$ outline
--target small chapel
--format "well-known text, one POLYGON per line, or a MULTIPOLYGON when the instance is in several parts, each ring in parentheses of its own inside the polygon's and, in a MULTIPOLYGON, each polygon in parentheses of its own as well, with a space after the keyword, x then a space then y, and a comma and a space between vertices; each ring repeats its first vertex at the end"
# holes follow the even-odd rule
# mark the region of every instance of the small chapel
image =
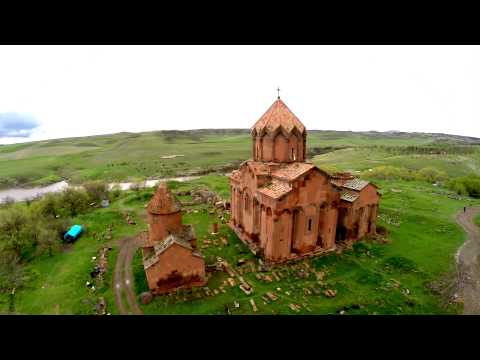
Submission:
POLYGON ((152 294, 156 295, 174 291, 181 288, 189 288, 195 286, 202 286, 207 283, 204 258, 197 247, 195 231, 192 225, 186 225, 182 223, 182 212, 180 203, 167 187, 166 182, 161 182, 147 207, 147 213, 148 233, 144 241, 142 249, 143 253, 143 263, 149 288, 152 294))
POLYGON ((252 150, 252 158, 242 163, 238 170, 233 171, 229 177, 231 196, 231 216, 229 225, 243 242, 247 244, 254 253, 262 255, 267 263, 278 263, 304 256, 313 255, 335 249, 337 243, 346 240, 354 241, 376 233, 376 221, 380 195, 376 186, 370 182, 356 178, 349 173, 329 174, 306 160, 307 129, 279 97, 251 128, 252 150))

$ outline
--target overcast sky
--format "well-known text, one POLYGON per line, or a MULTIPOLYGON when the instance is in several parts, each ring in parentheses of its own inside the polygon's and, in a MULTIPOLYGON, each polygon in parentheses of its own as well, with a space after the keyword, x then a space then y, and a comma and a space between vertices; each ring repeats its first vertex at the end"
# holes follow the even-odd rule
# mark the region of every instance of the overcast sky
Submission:
POLYGON ((385 131, 392 130, 448 133, 480 137, 480 46, 0 46, 0 144, 62 137, 83 136, 128 131, 133 132, 168 129, 218 128, 249 128, 260 117, 276 98, 276 87, 280 86, 280 96, 308 129, 370 131, 385 131))

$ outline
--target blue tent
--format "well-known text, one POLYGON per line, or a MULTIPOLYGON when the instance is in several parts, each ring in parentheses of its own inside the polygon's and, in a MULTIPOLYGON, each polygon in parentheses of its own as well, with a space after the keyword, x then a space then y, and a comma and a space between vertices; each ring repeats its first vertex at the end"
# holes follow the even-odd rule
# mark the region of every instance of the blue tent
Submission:
POLYGON ((82 226, 80 225, 73 225, 64 236, 64 240, 71 241, 75 240, 78 238, 82 231, 82 226))

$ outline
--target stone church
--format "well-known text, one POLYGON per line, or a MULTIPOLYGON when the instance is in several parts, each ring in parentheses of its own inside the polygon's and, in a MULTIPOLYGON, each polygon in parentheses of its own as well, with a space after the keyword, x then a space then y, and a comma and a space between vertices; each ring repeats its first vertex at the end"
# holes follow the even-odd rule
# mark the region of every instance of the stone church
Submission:
POLYGON ((204 257, 197 248, 195 231, 192 225, 183 225, 181 204, 169 190, 164 182, 162 182, 147 206, 148 233, 142 246, 144 267, 149 288, 153 294, 161 294, 183 288, 189 288, 193 286, 202 286, 207 283, 205 268, 204 257))
POLYGON ((251 130, 253 158, 242 163, 238 170, 233 171, 229 178, 231 193, 231 215, 230 226, 244 243, 248 245, 253 252, 262 254, 266 262, 277 263, 300 257, 324 252, 335 248, 337 242, 345 240, 357 240, 367 235, 375 234, 377 213, 380 196, 375 185, 346 173, 331 175, 312 164, 306 161, 306 150, 307 132, 305 127, 279 97, 254 125, 251 130))

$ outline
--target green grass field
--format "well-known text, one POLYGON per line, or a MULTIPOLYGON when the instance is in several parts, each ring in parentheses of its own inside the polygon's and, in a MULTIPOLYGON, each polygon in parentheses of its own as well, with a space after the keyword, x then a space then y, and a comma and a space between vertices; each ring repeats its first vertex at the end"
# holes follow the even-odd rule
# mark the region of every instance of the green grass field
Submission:
MULTIPOLYGON (((151 304, 141 306, 146 314, 223 314, 227 305, 234 314, 252 314, 249 299, 254 298, 260 314, 296 314, 288 304, 302 305, 299 314, 331 314, 343 310, 350 314, 445 314, 461 312, 460 305, 446 305, 443 297, 433 290, 452 277, 454 266, 453 255, 464 240, 464 233, 454 220, 454 214, 466 204, 479 205, 480 201, 456 196, 442 185, 434 186, 426 182, 393 180, 375 180, 382 193, 378 223, 388 229, 389 242, 385 244, 365 240, 342 254, 333 254, 306 261, 311 270, 307 279, 300 274, 305 265, 301 262, 276 269, 282 276, 281 281, 267 282, 256 279, 254 272, 243 276, 254 286, 254 293, 248 297, 237 287, 224 286, 225 293, 205 297, 201 289, 156 298, 151 304), (265 305, 261 297, 268 291, 274 291, 279 299, 265 305), (328 289, 337 290, 335 298, 327 298, 323 292, 328 289), (318 280, 314 272, 325 274, 323 280, 318 280), (232 308, 235 300, 241 305, 238 309, 232 308)), ((159 132, 135 134, 125 133, 85 138, 52 140, 33 143, 0 146, 0 187, 36 185, 64 179, 77 183, 93 179, 112 181, 138 180, 153 177, 187 175, 194 171, 219 168, 246 159, 250 156, 250 138, 245 131, 194 131, 174 134, 159 132), (170 159, 160 158, 169 155, 185 155, 170 159)), ((106 298, 108 312, 116 314, 111 281, 118 248, 117 241, 146 229, 144 220, 145 206, 154 190, 126 191, 106 209, 99 209, 72 220, 87 226, 87 232, 68 250, 49 257, 44 255, 26 263, 24 267, 29 279, 25 287, 16 293, 15 309, 18 314, 94 314, 93 302, 99 295, 106 298), (92 293, 85 285, 93 268, 92 258, 105 243, 113 245, 105 284, 92 293), (95 240, 92 233, 103 233, 109 224, 113 224, 113 239, 95 240), (131 212, 138 223, 134 226, 128 225, 122 215, 125 210, 131 212)), ((388 165, 417 170, 430 166, 443 171, 450 177, 480 174, 480 145, 470 145, 466 140, 422 134, 387 134, 313 131, 309 133, 308 144, 310 150, 329 151, 313 157, 313 162, 320 167, 364 172, 379 166, 388 165), (447 153, 431 153, 422 151, 433 146, 447 149, 447 153), (409 147, 417 147, 410 153, 403 151, 409 147), (460 148, 448 148, 452 144, 460 148)), ((203 251, 207 258, 220 255, 234 265, 240 257, 257 264, 257 260, 226 226, 221 225, 221 235, 228 238, 229 246, 211 246, 203 251)), ((170 182, 171 189, 182 190, 198 186, 207 186, 225 198, 230 197, 226 176, 208 175, 186 183, 170 182)), ((205 238, 214 238, 208 232, 215 217, 209 214, 204 204, 191 208, 198 211, 184 214, 184 222, 194 224, 200 246, 205 238)), ((139 252, 134 259, 135 284, 138 294, 147 288, 139 252)), ((226 273, 215 272, 208 285, 210 289, 218 289, 226 279, 226 273)), ((0 312, 7 313, 9 305, 8 294, 0 296, 0 312)))
MULTIPOLYGON (((253 273, 244 275, 246 280, 256 289, 251 296, 247 296, 237 287, 224 286, 225 292, 209 298, 198 289, 192 293, 180 292, 174 295, 158 297, 150 305, 141 305, 146 314, 223 314, 227 305, 234 314, 251 314, 252 310, 249 300, 253 298, 258 308, 258 314, 292 314, 297 313, 289 308, 289 303, 304 305, 299 313, 333 314, 346 308, 349 314, 445 314, 459 312, 458 305, 446 305, 444 299, 430 289, 430 285, 447 276, 454 270, 453 254, 464 240, 464 233, 454 221, 454 214, 463 207, 465 202, 449 198, 450 193, 424 183, 383 181, 378 183, 383 193, 379 223, 388 229, 390 242, 386 244, 380 244, 373 241, 365 241, 355 245, 353 249, 340 254, 332 254, 306 261, 316 271, 326 273, 321 284, 312 273, 306 280, 296 274, 303 267, 302 262, 292 265, 285 265, 273 270, 285 276, 281 280, 270 283, 257 279, 253 273), (265 305, 262 298, 268 290, 278 294, 278 300, 265 305), (337 290, 336 298, 328 298, 322 293, 327 289, 337 290), (237 310, 233 308, 234 300, 241 304, 237 310)), ((226 259, 233 265, 241 258, 257 263, 256 259, 226 226, 222 224, 220 236, 227 236, 230 246, 211 247, 203 251, 206 256, 220 256, 226 259)), ((200 206, 197 212, 184 215, 185 222, 194 224, 201 245, 205 236, 210 239, 216 238, 208 233, 208 224, 214 221, 205 208, 200 206)), ((146 290, 146 283, 139 252, 136 257, 135 276, 138 292, 146 290)), ((207 285, 212 289, 219 288, 228 277, 224 272, 216 272, 207 285)), ((471 204, 480 204, 478 200, 471 204)))
MULTIPOLYGON (((428 314, 455 313, 459 309, 455 306, 444 306, 441 298, 429 289, 429 284, 447 275, 453 270, 453 254, 463 241, 464 234, 459 226, 454 223, 454 215, 466 202, 449 198, 450 193, 425 183, 385 181, 378 181, 383 193, 379 223, 389 229, 391 243, 383 244, 367 241, 357 244, 354 249, 341 254, 332 254, 307 261, 311 267, 326 274, 321 285, 313 275, 306 279, 298 278, 299 264, 280 267, 277 271, 285 276, 281 281, 269 283, 256 279, 253 273, 244 276, 255 288, 252 296, 262 314, 287 314, 294 313, 289 307, 290 303, 307 305, 299 312, 325 314, 334 313, 347 306, 348 313, 369 314, 428 314), (267 291, 275 291, 280 299, 270 304, 264 304, 261 298, 267 291), (336 298, 326 298, 323 293, 327 289, 338 290, 336 298), (395 288, 397 280, 401 285, 395 288)), ((16 294, 16 309, 17 313, 40 314, 93 314, 92 300, 94 296, 85 285, 93 266, 91 258, 106 241, 94 240, 92 232, 102 233, 109 224, 113 224, 113 239, 108 242, 114 244, 124 236, 134 234, 145 229, 144 217, 146 204, 153 193, 153 188, 136 192, 130 191, 125 193, 107 209, 99 209, 74 220, 87 226, 87 233, 78 240, 70 251, 47 257, 38 258, 28 264, 26 270, 35 275, 27 287, 16 294), (134 214, 137 226, 127 225, 122 215, 125 210, 134 214)), ((191 299, 195 294, 180 293, 176 295, 159 297, 150 304, 142 307, 146 314, 220 314, 225 312, 225 305, 230 306, 232 313, 244 314, 252 312, 249 299, 238 287, 225 286, 226 292, 215 296, 191 299), (232 309, 235 299, 240 303, 240 309, 232 309)), ((228 237, 229 246, 210 247, 203 252, 206 257, 221 256, 234 265, 241 258, 254 262, 258 261, 223 223, 220 236, 228 237)), ((217 221, 214 215, 209 214, 205 205, 196 205, 191 208, 199 211, 184 214, 184 222, 194 224, 200 246, 205 238, 214 238, 209 233, 212 222, 217 221)), ((206 185, 228 197, 227 177, 210 175, 190 182, 183 183, 171 182, 169 186, 177 191, 206 185)), ((95 296, 104 296, 107 301, 108 311, 115 314, 113 294, 110 283, 116 254, 116 246, 110 254, 110 263, 105 286, 96 291, 95 296)), ((139 252, 134 261, 135 280, 138 293, 147 288, 139 252)), ((207 286, 213 289, 221 286, 227 275, 217 271, 207 286)), ((8 302, 4 295, 2 306, 5 312, 8 302)), ((471 200, 472 205, 480 202, 471 200)))
MULTIPOLYGON (((117 252, 116 241, 128 235, 134 235, 146 227, 138 209, 124 204, 122 200, 120 200, 107 209, 99 209, 87 214, 81 215, 73 219, 73 223, 82 224, 86 229, 82 235, 73 245, 50 257, 45 255, 34 259, 25 265, 25 271, 29 276, 29 280, 24 288, 16 293, 15 302, 15 309, 18 314, 94 314, 95 299, 103 295, 107 304, 107 310, 113 314, 117 313, 114 303, 113 291, 111 286, 114 266, 117 252), (103 285, 93 292, 85 286, 87 281, 92 281, 90 274, 94 267, 93 256, 98 256, 99 249, 107 244, 113 247, 109 254, 109 261, 108 270, 103 285), (123 216, 124 211, 128 211, 136 221, 137 225, 128 225, 123 216), (104 237, 107 227, 112 223, 112 239, 108 240, 104 237), (97 237, 93 238, 96 232, 97 237)), ((7 312, 9 302, 7 295, 3 294, 0 298, 0 313, 7 312)))

